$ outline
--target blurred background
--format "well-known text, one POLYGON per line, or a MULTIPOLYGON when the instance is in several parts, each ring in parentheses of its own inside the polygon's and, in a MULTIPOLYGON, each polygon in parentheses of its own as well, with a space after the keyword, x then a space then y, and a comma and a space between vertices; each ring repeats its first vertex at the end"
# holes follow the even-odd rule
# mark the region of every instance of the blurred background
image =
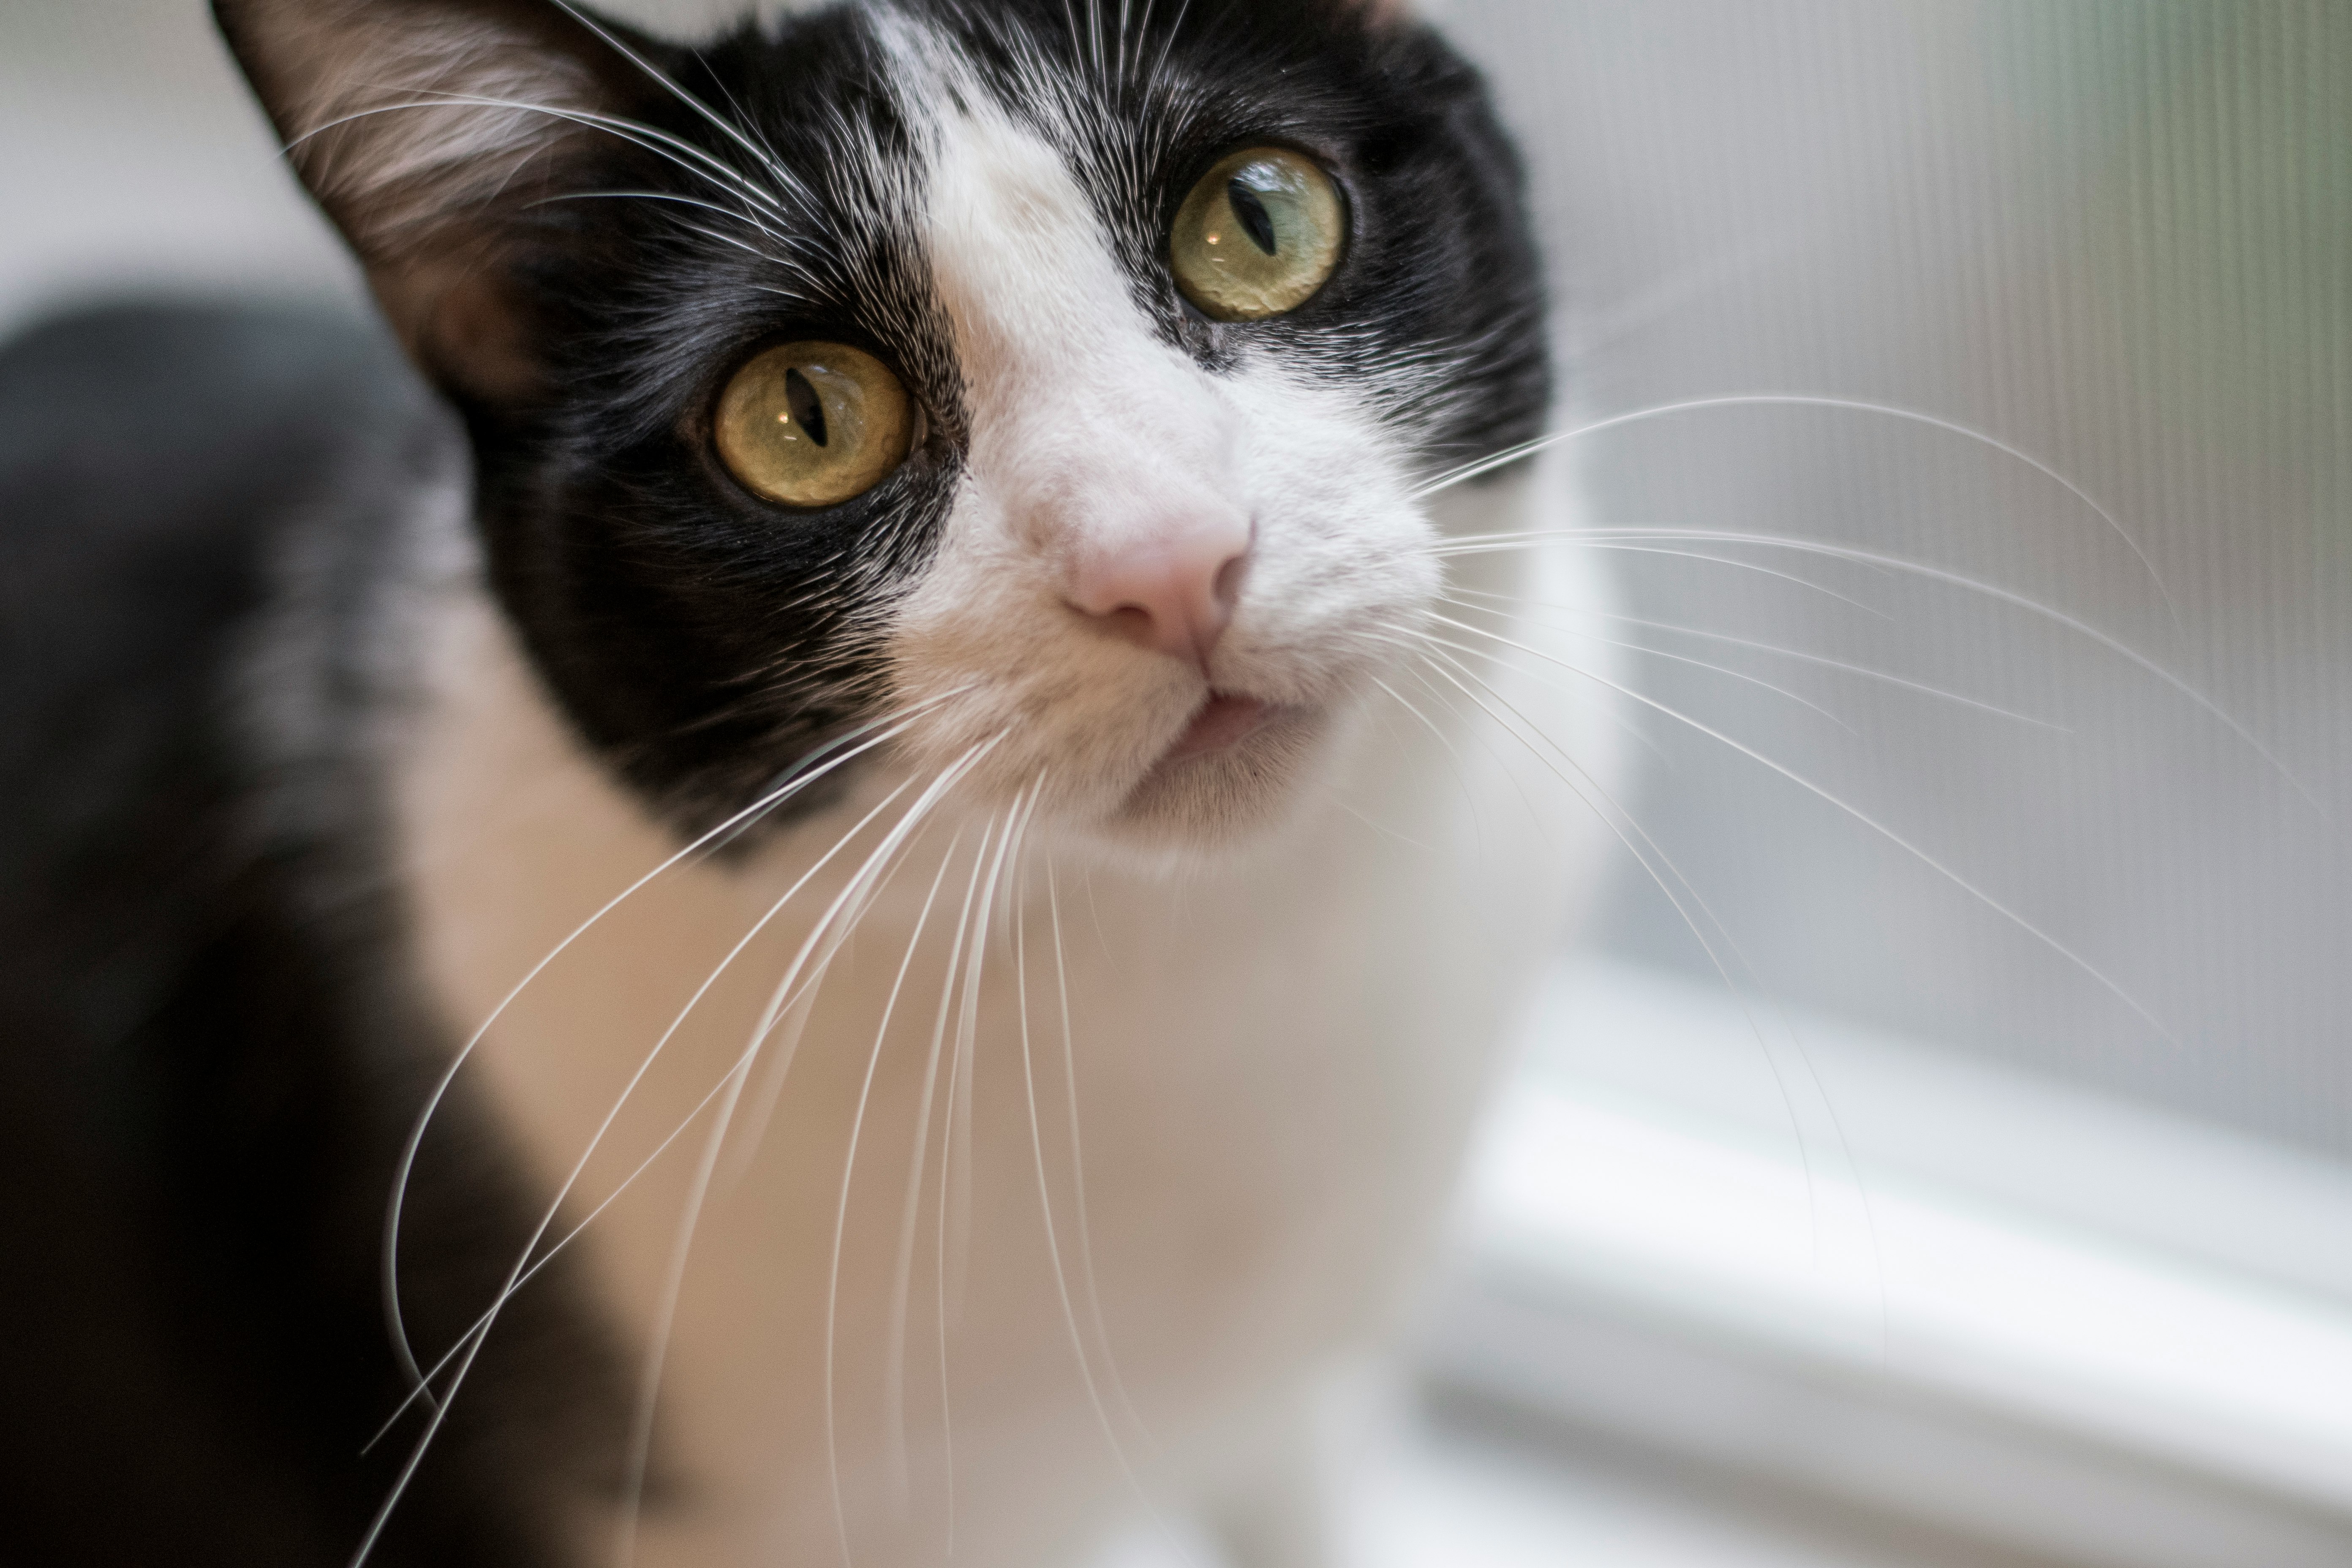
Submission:
MULTIPOLYGON (((1587 946, 1567 955, 1473 1171, 1448 1279, 1430 1303, 1410 1437, 1379 1455, 1354 1519, 1363 1563, 1705 1568, 2037 1564, 2289 1568, 2352 1563, 2352 5, 2218 0, 1450 0, 1435 12, 1491 74, 1525 145, 1559 289, 1564 429, 1691 403, 1575 438, 1592 510, 1626 585, 1618 638, 1638 647, 1648 869, 1627 857, 1587 946)), ((357 295, 352 268, 295 188, 194 0, 16 0, 0 11, 0 330, 62 302, 137 288, 357 295)), ((709 0, 616 0, 608 9, 681 35, 740 7, 709 0)))

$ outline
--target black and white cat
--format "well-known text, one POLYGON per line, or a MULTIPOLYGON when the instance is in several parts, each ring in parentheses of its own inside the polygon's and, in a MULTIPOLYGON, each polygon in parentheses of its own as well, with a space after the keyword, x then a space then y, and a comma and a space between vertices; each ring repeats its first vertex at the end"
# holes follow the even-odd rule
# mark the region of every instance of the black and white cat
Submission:
POLYGON ((1549 392, 1541 280, 1510 152, 1474 74, 1423 24, 1362 0, 878 0, 672 47, 551 0, 216 0, 222 26, 309 185, 352 243, 420 384, 369 331, 281 311, 128 309, 52 323, 0 357, 5 1057, 8 1555, 64 1563, 1042 1563, 1071 1562, 1139 1499, 1197 1508, 1250 1564, 1318 1562, 1314 1436, 1332 1382, 1382 1344, 1431 1240, 1496 1047, 1591 879, 1610 768, 1602 650, 1512 609, 1601 598, 1565 553, 1479 543, 1567 524, 1564 482, 1549 459, 1467 472, 1541 432, 1549 392))

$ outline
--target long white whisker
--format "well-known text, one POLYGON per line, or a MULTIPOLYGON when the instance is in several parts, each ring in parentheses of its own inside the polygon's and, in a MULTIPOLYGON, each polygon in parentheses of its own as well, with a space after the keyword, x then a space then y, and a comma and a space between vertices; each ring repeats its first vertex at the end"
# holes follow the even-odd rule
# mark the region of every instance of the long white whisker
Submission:
MULTIPOLYGON (((803 965, 798 960, 777 986, 753 1034, 753 1049, 760 1049, 785 1016, 793 1020, 762 1087, 761 1102, 741 1136, 736 1171, 739 1177, 754 1155, 780 1097, 785 1076, 809 1019, 809 1005, 835 957, 870 906, 895 878, 906 857, 898 853, 877 875, 865 879, 843 914, 827 928, 822 950, 794 990, 794 977, 803 965)), ((924 824, 938 802, 985 756, 989 748, 979 748, 944 771, 911 809, 902 827, 924 824)), ((904 842, 906 835, 894 831, 894 837, 904 842)))
MULTIPOLYGON (((691 206, 744 223, 788 252, 794 248, 790 237, 759 220, 755 215, 709 201, 661 191, 615 189, 564 193, 538 199, 527 205, 532 208, 577 201, 607 200, 637 200, 691 206)), ((687 232, 740 250, 775 266, 785 265, 784 258, 730 235, 718 232, 703 225, 681 222, 678 226, 687 232)), ((771 289, 765 291, 782 293, 786 291, 771 289)))
MULTIPOLYGON (((1466 774, 1461 772, 1465 765, 1459 750, 1445 738, 1442 730, 1423 717, 1446 749, 1457 772, 1463 778, 1473 829, 1477 836, 1479 851, 1482 858, 1487 854, 1484 826, 1478 816, 1475 795, 1469 791, 1466 774)), ((1482 739, 1479 743, 1496 762, 1504 775, 1527 808, 1531 825, 1549 841, 1550 837, 1549 828, 1516 773, 1503 763, 1500 753, 1482 739)), ((1407 670, 1429 690, 1433 698, 1444 700, 1444 694, 1416 668, 1408 666, 1407 670)), ((1425 650, 1417 648, 1406 639, 1391 635, 1386 638, 1391 644, 1415 652, 1424 662, 1428 657, 1425 650)))
POLYGON ((732 167, 689 142, 646 124, 621 117, 522 100, 422 89, 425 95, 415 100, 375 105, 337 117, 310 130, 287 145, 288 153, 328 131, 380 114, 442 108, 497 109, 543 115, 590 129, 598 130, 662 157, 683 171, 708 181, 719 189, 751 200, 781 221, 790 219, 780 202, 732 167))
POLYGON ((1568 530, 1452 542, 1433 547, 1431 553, 1445 558, 1531 548, 1540 543, 1564 541, 1580 549, 1665 556, 1727 566, 1778 579, 1833 599, 1882 620, 1894 620, 1889 613, 1810 578, 1738 557, 1669 546, 1633 542, 1633 539, 1653 537, 1650 533, 1619 535, 1589 530, 1568 530))
MULTIPOLYGON (((1094 1375, 1092 1363, 1079 1324, 1061 1251, 1045 1163, 1038 1108, 1026 983, 1025 910, 1016 890, 1013 916, 1017 1007, 1025 1097, 1032 1139, 1034 1162, 1049 1256, 1066 1328, 1087 1394, 1118 1463, 1133 1489, 1149 1504, 1149 1497, 1127 1456, 1094 1375)), ((1045 775, 1041 773, 1034 787, 1042 794, 1045 775)))
MULTIPOLYGON (((824 1392, 827 1452, 834 1512, 844 1567, 849 1568, 851 1551, 839 1467, 835 1355, 842 1256, 851 1186, 863 1127, 891 1020, 939 892, 961 837, 960 830, 940 858, 939 867, 920 909, 902 960, 887 997, 853 1115, 831 1248, 824 1338, 824 1392)), ((902 1448, 898 1458, 903 1472, 906 1458, 902 1448)))
MULTIPOLYGON (((1763 983, 1729 930, 1692 880, 1631 813, 1564 749, 1454 655, 1442 651, 1423 660, 1549 766, 1565 785, 1605 825, 1671 904, 1700 946, 1742 1013, 1765 1060, 1794 1135, 1806 1192, 1816 1251, 1819 1246, 1819 1212, 1811 1154, 1803 1126, 1784 1074, 1761 1026, 1720 952, 1665 877, 1671 874, 1761 993, 1763 983), (1437 660, 1454 666, 1518 719, 1517 727, 1505 721, 1437 660), (1585 783, 1581 785, 1553 765, 1530 736, 1539 739, 1585 783), (1589 786, 1609 808, 1602 812, 1584 792, 1589 786)), ((1858 1193, 1863 1191, 1859 1169, 1835 1111, 1802 1044, 1789 1033, 1832 1121, 1832 1134, 1858 1193)), ((1865 1194, 1864 1215, 1874 1265, 1879 1254, 1865 1194)), ((1882 1333, 1886 1319, 1883 1269, 1878 1275, 1882 1333)))
MULTIPOLYGON (((755 924, 704 981, 636 1069, 552 1200, 499 1289, 500 1301, 507 1300, 592 1157, 633 1093, 685 1020, 735 959, 812 877, 911 784, 902 784, 833 847, 755 924)), ((441 1399, 435 1403, 425 1426, 352 1558, 352 1568, 361 1568, 446 1419, 449 1405, 489 1337, 487 1324, 457 1365, 441 1399)))
POLYGON ((767 171, 806 197, 806 192, 796 175, 774 158, 772 152, 753 142, 747 134, 632 48, 571 0, 555 0, 556 5, 624 58, 751 155, 767 171))
MULTIPOLYGON (((930 1139, 931 1111, 938 1086, 938 1070, 945 1041, 947 1018, 980 879, 997 822, 992 816, 977 846, 944 975, 925 1071, 924 1087, 916 1115, 917 1124, 893 1289, 892 1326, 886 1365, 886 1400, 893 1420, 898 1448, 905 1452, 905 1361, 909 1325, 913 1256, 930 1139)), ((942 1365, 944 1369, 944 1331, 942 1328, 942 1365)))
POLYGON ((940 1174, 937 1296, 946 1509, 946 1555, 954 1556, 956 1503, 947 1342, 951 1323, 960 1327, 970 1244, 973 1132, 971 1110, 977 1065, 976 1049, 977 1017, 991 923, 1002 874, 1022 823, 1021 800, 1017 795, 1007 813, 1005 831, 998 837, 994 857, 975 908, 974 930, 964 969, 963 989, 950 1062, 940 1174))
MULTIPOLYGON (((959 1011, 956 1037, 948 1050, 948 1081, 941 1109, 941 1133, 934 1248, 934 1300, 941 1417, 944 1492, 946 1506, 946 1557, 954 1556, 955 1476, 949 1354, 950 1290, 949 1241, 951 1182, 955 1147, 957 1086, 965 1065, 962 1035, 962 1012, 959 1011)), ((982 965, 987 910, 994 891, 996 868, 1002 866, 1003 845, 1010 833, 1009 823, 1004 834, 997 836, 996 851, 983 889, 969 907, 974 920, 969 948, 962 949, 962 984, 967 994, 977 984, 976 975, 982 965)), ((942 1023, 949 996, 942 996, 942 1023)))
MULTIPOLYGON (((1684 723, 1777 773, 1883 836, 2075 965, 2122 1001, 2168 1041, 2175 1037, 2151 1012, 2086 959, 1895 831, 1791 769, 1696 719, 1623 685, 1495 633, 1439 615, 1433 620, 1489 638, 1558 665, 1684 723)), ((1430 641, 1458 649, 1463 646, 1431 635, 1430 641)))
POLYGON ((1425 497, 1553 446, 1634 423, 1700 410, 1736 406, 1808 406, 1855 412, 1916 423, 1977 442, 2030 468, 2061 486, 2104 521, 2129 549, 2162 597, 2178 630, 2182 627, 2178 607, 2164 582, 2128 530, 2084 489, 2047 463, 2000 438, 1954 421, 1923 412, 1857 399, 1803 394, 1727 395, 1686 400, 1634 410, 1536 439, 1439 476, 1415 490, 1415 498, 1425 497))
MULTIPOLYGON (((1536 755, 1615 836, 1675 909, 1736 997, 1742 994, 1711 941, 1684 904, 1683 900, 1651 864, 1652 855, 1667 870, 1736 956, 1738 951, 1726 924, 1707 904, 1695 884, 1641 824, 1562 744, 1544 731, 1454 653, 1442 646, 1416 656, 1427 668, 1451 684, 1499 727, 1536 755), (1465 684, 1465 677, 1517 721, 1516 725, 1465 684), (1596 805, 1587 789, 1598 795, 1607 810, 1596 805), (1638 846, 1625 835, 1628 828, 1642 840, 1638 846), (1559 760, 1556 764, 1545 752, 1546 746, 1559 760), (1575 777, 1561 771, 1562 763, 1575 777)), ((1741 966, 1755 980, 1754 969, 1741 954, 1741 966)), ((1475 653, 1471 656, 1495 660, 1492 653, 1475 653)))
MULTIPOLYGON (((1613 704, 1601 704, 1595 710, 1627 737, 1654 755, 1662 765, 1672 769, 1672 759, 1626 715, 1618 711, 1613 704)), ((1396 627, 1376 634, 1393 647, 1424 658, 1425 629, 1396 627)), ((1457 774, 1463 777, 1465 796, 1470 796, 1460 752, 1444 734, 1443 730, 1417 710, 1410 710, 1437 735, 1453 758, 1457 774)), ((1408 668, 1408 671, 1442 700, 1443 696, 1421 671, 1408 668)), ((1375 681, 1401 702, 1404 700, 1386 684, 1375 681)), ((1563 691, 1567 688, 1547 681, 1563 691)))
POLYGON ((1061 1023, 1066 1101, 1070 1143, 1074 1218, 1081 1276, 1090 1316, 1113 1394, 1139 1436, 1150 1446, 1157 1447, 1149 1430, 1128 1396, 1105 1321, 1092 1255, 1082 1148, 1073 1033, 1064 939, 1059 914, 1056 867, 1049 858, 1047 864, 1049 910, 1055 942, 1055 977, 1061 1023))
MULTIPOLYGON (((1810 552, 1910 572, 1927 579, 1970 590, 2048 619, 2102 646, 2165 683, 2225 727, 2298 793, 2342 848, 2342 841, 2333 817, 2314 792, 2262 742, 2202 691, 2158 663, 2093 624, 2023 595, 1945 569, 1870 551, 1812 542, 1802 547, 1810 552)), ((1773 540, 1770 536, 1759 536, 1750 542, 1796 547, 1792 542, 1773 540)))
MULTIPOLYGON (((2063 733, 2072 733, 2070 727, 1870 667, 1807 651, 1695 626, 1568 605, 1532 603, 1512 595, 1454 586, 1441 595, 1468 608, 1483 608, 1464 603, 1467 599, 1493 600, 1599 618, 1734 646, 1828 668, 1895 686, 2016 721, 2063 733)), ((1486 614, 1503 614, 1499 610, 1486 609, 1486 614)))
POLYGON ((450 1060, 427 1095, 397 1161, 387 1203, 383 1254, 383 1305, 390 1337, 413 1394, 422 1390, 426 1402, 438 1407, 418 1367, 405 1330, 399 1297, 399 1243, 405 1195, 425 1136, 460 1070, 508 1010, 552 963, 627 900, 685 859, 762 815, 856 757, 897 738, 924 711, 958 693, 949 693, 861 725, 819 749, 796 765, 782 784, 678 849, 602 906, 540 959, 503 997, 450 1060), (863 735, 869 737, 819 763, 825 751, 863 735))
MULTIPOLYGON (((1690 529, 1652 529, 1641 531, 1644 536, 1696 538, 1770 547, 1915 574, 1921 578, 1969 591, 2044 619, 2091 640, 2164 682, 2230 731, 2302 797, 2341 850, 2346 846, 2333 816, 2313 791, 2251 731, 2193 685, 2113 635, 2075 616, 2017 592, 1947 569, 1874 551, 1781 535, 1690 529)), ((1514 536, 1497 536, 1472 546, 1474 550, 1529 548, 1547 539, 1574 538, 1589 531, 1565 530, 1514 536)))
MULTIPOLYGON (((1757 686, 1812 710, 1847 732, 1858 736, 1853 726, 1825 707, 1771 681, 1714 662, 1640 644, 1608 637, 1593 637, 1590 639, 1599 644, 1696 668, 1757 686)), ((1466 610, 1477 613, 1479 605, 1460 605, 1466 610)))
MULTIPOLYGON (((632 1554, 639 1504, 649 1459, 655 1409, 685 1269, 718 1161, 751 1068, 780 1018, 794 1002, 796 985, 818 947, 835 937, 846 911, 861 910, 873 883, 945 795, 1003 738, 976 746, 935 779, 883 838, 818 918, 774 989, 744 1048, 727 1076, 730 1086, 696 1170, 653 1328, 628 1463, 622 1516, 620 1561, 625 1568, 632 1554)), ((912 783, 901 784, 851 831, 852 839, 912 783)), ((821 860, 794 887, 794 891, 825 862, 821 860)), ((810 983, 810 995, 820 973, 810 983)))
POLYGON ((494 1322, 500 1310, 628 1191, 725 1091, 723 1079, 700 1099, 650 1152, 593 1208, 559 1238, 541 1250, 510 1287, 501 1291, 424 1375, 424 1382, 414 1387, 361 1450, 366 1453, 387 1436, 404 1414, 428 1393, 430 1382, 454 1363, 470 1343, 494 1322))
MULTIPOLYGON (((1022 796, 1017 795, 1008 810, 1005 833, 1001 837, 976 910, 975 928, 958 1016, 950 1098, 955 1137, 951 1184, 954 1204, 949 1292, 951 1319, 960 1326, 969 1257, 974 1152, 973 1101, 976 1091, 978 1027, 982 981, 1003 869, 1016 848, 1025 819, 1022 796)), ((950 1167, 943 1166, 943 1181, 950 1167)))
MULTIPOLYGON (((1377 677, 1370 677, 1371 683, 1427 728, 1448 755, 1465 805, 1471 807, 1471 819, 1474 831, 1480 834, 1483 851, 1483 828, 1477 820, 1475 811, 1475 795, 1470 785, 1465 763, 1451 737, 1425 713, 1385 681, 1377 677)), ((1396 646, 1411 647, 1391 637, 1396 646)))

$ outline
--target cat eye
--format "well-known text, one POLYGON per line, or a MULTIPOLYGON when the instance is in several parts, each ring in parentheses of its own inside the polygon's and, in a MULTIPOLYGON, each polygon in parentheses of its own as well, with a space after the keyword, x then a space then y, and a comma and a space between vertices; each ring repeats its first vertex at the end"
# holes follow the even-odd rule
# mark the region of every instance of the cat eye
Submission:
POLYGON ((714 439, 719 458, 736 479, 765 500, 795 508, 814 509, 840 504, 871 489, 901 464, 909 450, 915 422, 912 400, 893 373, 872 355, 847 344, 799 341, 770 348, 736 371, 718 400, 714 439))
POLYGON ((1330 177, 1303 154, 1278 148, 1254 148, 1232 154, 1216 164, 1192 189, 1181 207, 1171 236, 1170 266, 1186 297, 1205 314, 1221 321, 1255 320, 1283 314, 1305 303, 1337 268, 1347 226, 1342 201, 1330 177))

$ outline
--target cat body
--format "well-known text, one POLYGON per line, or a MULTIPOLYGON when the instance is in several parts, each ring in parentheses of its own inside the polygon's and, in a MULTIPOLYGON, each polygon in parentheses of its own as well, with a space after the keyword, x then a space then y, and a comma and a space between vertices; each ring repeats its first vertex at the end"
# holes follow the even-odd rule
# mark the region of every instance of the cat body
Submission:
POLYGON ((180 1562, 584 1563, 672 1563, 1069 1561, 1125 1510, 1198 1504, 1255 1563, 1317 1560, 1310 1436, 1333 1378, 1393 1331, 1502 1036, 1590 882, 1608 795, 1607 649, 1535 607, 1602 608, 1604 586, 1554 552, 1475 546, 1571 522, 1556 463, 1446 482, 1539 429, 1548 395, 1538 279, 1510 160, 1472 76, 1424 29, 1380 7, 1310 3, 1238 12, 925 3, 834 11, 682 51, 538 0, 222 0, 228 38, 437 401, 351 328, 232 312, 123 312, 50 328, 0 362, 0 395, 40 408, 7 464, 19 573, 17 986, 33 1115, 101 1129, 11 1226, 89 1214, 22 1316, 97 1358, 160 1367, 148 1394, 71 1356, 47 1367, 60 1440, 11 1468, 32 1540, 79 1540, 92 1561, 152 1561, 135 1516, 47 1483, 163 1409, 184 1434, 140 1485, 180 1562), (136 637, 75 626, 56 595, 110 594, 136 637))

